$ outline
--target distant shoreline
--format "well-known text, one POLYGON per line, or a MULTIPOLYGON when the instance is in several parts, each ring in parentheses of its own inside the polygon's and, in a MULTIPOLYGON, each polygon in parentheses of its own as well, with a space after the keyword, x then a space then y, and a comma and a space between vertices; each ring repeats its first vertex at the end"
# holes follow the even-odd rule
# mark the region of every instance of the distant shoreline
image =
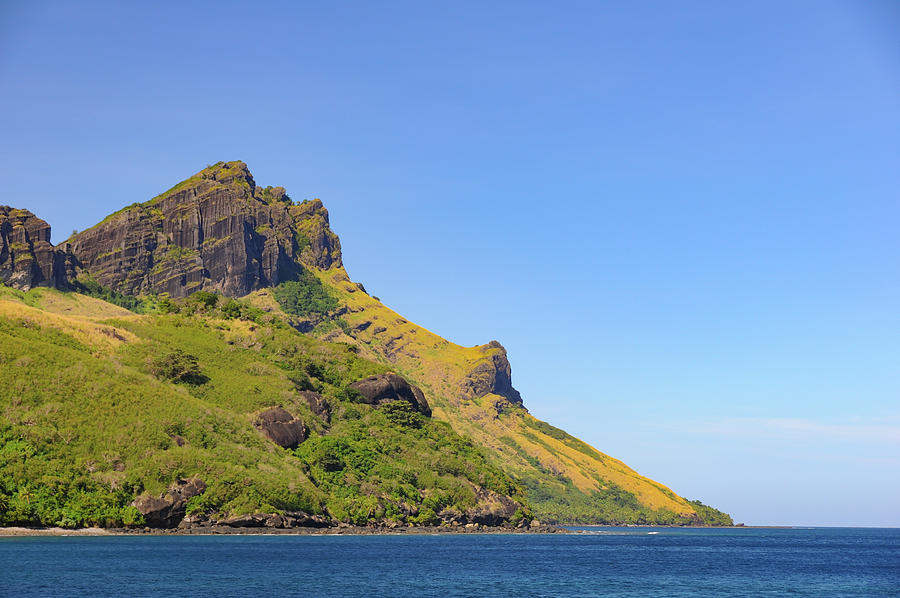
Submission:
POLYGON ((656 528, 673 529, 795 529, 795 526, 665 526, 643 525, 582 525, 574 524, 569 526, 545 525, 534 528, 514 528, 481 526, 477 528, 420 526, 391 528, 385 527, 342 526, 320 528, 304 527, 285 529, 276 528, 215 526, 186 529, 132 528, 101 528, 97 527, 70 529, 55 527, 0 527, 0 538, 9 537, 86 537, 109 536, 206 536, 229 535, 443 535, 488 534, 579 534, 578 530, 568 529, 572 527, 603 527, 627 529, 656 528))

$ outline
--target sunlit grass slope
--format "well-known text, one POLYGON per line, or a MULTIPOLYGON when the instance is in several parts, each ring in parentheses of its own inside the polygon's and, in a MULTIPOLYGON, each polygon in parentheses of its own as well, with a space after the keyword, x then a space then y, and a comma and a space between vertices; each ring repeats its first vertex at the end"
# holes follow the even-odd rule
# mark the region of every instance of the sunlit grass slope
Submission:
MULTIPOLYGON (((424 389, 433 407, 435 417, 450 423, 454 430, 488 448, 494 463, 511 474, 525 486, 536 516, 549 521, 631 523, 647 522, 668 523, 696 522, 723 523, 731 522, 699 504, 682 498, 665 486, 639 474, 620 461, 605 454, 564 432, 531 416, 526 410, 497 395, 469 396, 463 391, 463 381, 481 364, 489 362, 493 353, 503 350, 493 345, 465 347, 452 343, 409 321, 385 306, 348 278, 343 268, 315 272, 322 282, 335 293, 345 308, 339 311, 343 324, 339 327, 319 327, 320 337, 358 344, 363 352, 389 363, 424 389)), ((263 291, 255 300, 272 308, 272 302, 263 291)))
MULTIPOLYGON (((359 357, 350 346, 320 342, 243 303, 208 295, 200 300, 166 304, 173 314, 138 315, 91 297, 45 289, 22 292, 0 287, 0 525, 139 525, 143 518, 130 503, 139 495, 159 496, 179 479, 197 476, 206 482, 207 491, 189 502, 188 513, 217 519, 247 513, 301 510, 347 522, 437 523, 436 514, 449 507, 461 511, 476 506, 480 487, 521 499, 521 489, 485 457, 485 451, 454 433, 447 424, 404 410, 402 405, 375 408, 357 403, 346 385, 365 376, 386 371, 388 366, 359 357), (252 425, 261 409, 281 405, 307 424, 311 437, 296 450, 284 449, 268 440, 252 425), (203 379, 196 383, 178 383, 154 376, 151 365, 157 357, 180 351, 195 356, 203 379), (330 422, 314 414, 299 389, 315 389, 331 404, 330 422)), ((530 515, 523 506, 519 519, 530 515)))

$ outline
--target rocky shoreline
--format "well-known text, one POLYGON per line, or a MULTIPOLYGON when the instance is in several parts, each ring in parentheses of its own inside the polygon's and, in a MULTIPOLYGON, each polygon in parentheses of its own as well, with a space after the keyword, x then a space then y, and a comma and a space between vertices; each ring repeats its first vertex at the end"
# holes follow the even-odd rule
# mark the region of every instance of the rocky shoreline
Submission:
POLYGON ((0 537, 37 536, 109 536, 154 535, 164 536, 181 535, 424 535, 447 534, 531 534, 572 533, 563 527, 548 525, 521 527, 486 526, 477 524, 470 524, 463 526, 413 526, 403 527, 342 525, 325 527, 297 527, 291 528, 251 527, 235 527, 224 525, 216 525, 187 528, 174 528, 170 529, 145 527, 127 528, 89 528, 69 529, 54 527, 0 527, 0 537))

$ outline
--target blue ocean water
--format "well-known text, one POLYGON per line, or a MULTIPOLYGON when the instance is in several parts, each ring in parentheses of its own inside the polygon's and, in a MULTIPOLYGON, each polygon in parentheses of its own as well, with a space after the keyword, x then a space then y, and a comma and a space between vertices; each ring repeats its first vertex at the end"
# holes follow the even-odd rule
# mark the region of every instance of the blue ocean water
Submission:
POLYGON ((900 529, 859 529, 839 528, 787 529, 584 528, 591 533, 541 535, 250 536, 0 537, 0 595, 17 596, 263 596, 554 597, 619 597, 900 596, 900 529))

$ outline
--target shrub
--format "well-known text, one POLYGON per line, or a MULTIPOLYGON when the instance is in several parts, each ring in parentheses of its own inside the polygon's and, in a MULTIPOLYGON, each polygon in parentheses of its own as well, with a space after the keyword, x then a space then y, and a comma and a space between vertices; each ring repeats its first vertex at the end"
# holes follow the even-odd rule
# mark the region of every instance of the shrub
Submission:
POLYGON ((287 281, 280 284, 274 289, 274 295, 284 311, 289 314, 303 317, 315 314, 324 315, 338 307, 338 300, 331 295, 314 275, 304 270, 296 281, 287 281))
POLYGON ((171 352, 152 359, 150 365, 150 372, 159 379, 195 384, 202 384, 208 380, 199 370, 198 358, 179 349, 175 349, 171 352))

